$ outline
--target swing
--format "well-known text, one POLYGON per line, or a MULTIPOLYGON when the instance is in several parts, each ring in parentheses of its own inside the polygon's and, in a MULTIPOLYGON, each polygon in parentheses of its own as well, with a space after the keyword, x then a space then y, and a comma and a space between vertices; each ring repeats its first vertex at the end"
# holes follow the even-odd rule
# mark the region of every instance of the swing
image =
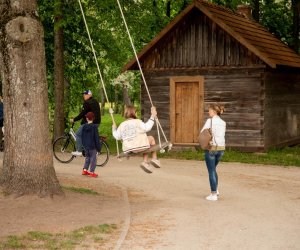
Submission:
POLYGON ((149 153, 160 150, 160 153, 164 153, 166 149, 169 150, 171 149, 172 145, 170 142, 165 142, 160 145, 159 144, 151 146, 147 149, 142 151, 136 152, 132 151, 126 152, 128 153, 123 152, 118 155, 117 158, 124 158, 124 157, 128 158, 132 156, 139 155, 137 154, 149 153))
MULTIPOLYGON (((156 116, 155 121, 157 129, 159 143, 158 145, 154 145, 147 149, 142 151, 137 152, 133 152, 131 151, 124 153, 123 151, 120 155, 119 151, 118 142, 116 139, 117 151, 117 158, 119 159, 123 157, 128 157, 131 155, 143 153, 148 153, 160 150, 161 153, 164 153, 167 147, 170 151, 172 147, 172 143, 168 142, 168 141, 160 123, 157 117, 156 116), (164 137, 165 141, 164 143, 161 142, 160 133, 160 129, 164 137)), ((146 90, 152 107, 154 107, 146 81, 139 61, 133 41, 128 28, 127 23, 120 4, 119 0, 117 0, 118 6, 125 26, 131 45, 138 65, 142 78, 146 90)), ((111 103, 108 98, 108 97, 104 82, 100 69, 95 51, 86 20, 84 12, 82 7, 81 0, 78 0, 85 25, 89 39, 93 54, 94 58, 100 78, 102 86, 104 91, 105 97, 107 102, 111 103)), ((116 124, 113 115, 113 110, 110 106, 109 112, 111 116, 111 118, 114 124, 116 124)))

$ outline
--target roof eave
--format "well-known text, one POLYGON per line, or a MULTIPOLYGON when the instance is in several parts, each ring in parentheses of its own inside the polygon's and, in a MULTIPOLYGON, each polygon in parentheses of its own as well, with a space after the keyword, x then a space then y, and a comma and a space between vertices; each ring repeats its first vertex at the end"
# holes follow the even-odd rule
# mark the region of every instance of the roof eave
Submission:
POLYGON ((275 69, 276 67, 276 63, 275 63, 267 57, 261 53, 261 52, 248 42, 241 36, 232 29, 218 18, 213 15, 210 11, 206 9, 207 8, 199 3, 195 3, 195 6, 202 12, 218 25, 247 48, 263 61, 270 67, 275 69))
MULTIPOLYGON (((151 48, 152 47, 165 35, 180 21, 194 8, 195 8, 195 3, 193 2, 168 24, 164 29, 147 44, 137 55, 138 59, 140 60, 151 48)), ((137 62, 136 63, 136 58, 134 57, 122 68, 122 72, 124 72, 127 70, 132 70, 134 66, 137 62)))
MULTIPOLYGON (((225 23, 208 10, 205 6, 201 5, 202 4, 198 2, 194 1, 176 17, 154 38, 137 54, 138 59, 141 60, 143 56, 163 38, 170 30, 188 14, 195 8, 199 9, 202 12, 214 22, 218 25, 235 39, 248 49, 253 53, 271 68, 275 69, 280 65, 259 50, 225 23)), ((122 68, 122 72, 129 70, 133 70, 137 68, 137 62, 135 56, 122 68)), ((296 65, 285 64, 285 66, 294 67, 299 67, 299 65, 295 66, 296 65)))

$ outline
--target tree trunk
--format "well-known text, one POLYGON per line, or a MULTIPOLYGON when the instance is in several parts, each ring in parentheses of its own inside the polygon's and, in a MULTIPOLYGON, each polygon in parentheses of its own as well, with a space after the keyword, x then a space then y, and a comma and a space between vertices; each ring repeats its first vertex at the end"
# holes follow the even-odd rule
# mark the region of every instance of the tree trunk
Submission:
POLYGON ((125 106, 131 106, 132 104, 130 98, 129 99, 128 88, 124 86, 123 87, 123 99, 125 106))
POLYGON ((181 7, 181 10, 184 10, 188 5, 188 1, 186 0, 184 0, 181 7))
POLYGON ((232 6, 232 0, 226 0, 224 1, 225 3, 225 7, 230 8, 231 10, 232 6))
POLYGON ((300 0, 292 0, 292 4, 293 20, 293 41, 292 43, 293 49, 299 53, 300 45, 299 37, 300 27, 300 0))
POLYGON ((102 116, 105 115, 105 103, 106 99, 105 101, 105 95, 104 90, 101 86, 100 91, 101 106, 101 112, 102 116))
POLYGON ((151 29, 156 32, 157 28, 159 30, 160 25, 161 27, 160 23, 159 10, 157 5, 157 1, 155 0, 152 1, 153 10, 155 18, 155 24, 151 29))
POLYGON ((260 20, 259 21, 260 17, 260 0, 252 0, 253 2, 253 10, 252 15, 255 21, 256 20, 258 23, 260 20))
POLYGON ((152 3, 152 4, 155 10, 157 8, 157 4, 156 0, 153 0, 152 3))
POLYGON ((55 102, 54 119, 54 139, 55 139, 63 135, 65 126, 64 121, 64 116, 65 112, 64 111, 64 60, 63 49, 64 51, 63 42, 63 29, 61 23, 63 18, 62 15, 62 10, 63 0, 56 0, 54 4, 55 8, 54 40, 54 48, 55 46, 54 53, 54 98, 55 102))
POLYGON ((118 87, 119 86, 115 85, 114 96, 115 108, 114 106, 114 111, 117 115, 120 111, 119 108, 119 94, 118 87))
POLYGON ((166 6, 166 16, 170 18, 171 14, 171 0, 168 0, 166 6))
POLYGON ((0 178, 0 183, 3 187, 6 193, 19 195, 34 194, 41 196, 45 196, 62 193, 53 165, 53 158, 49 128, 48 109, 48 92, 46 76, 45 54, 43 36, 43 28, 37 17, 37 6, 35 0, 20 1, 10 0, 11 1, 0 1, 0 49, 1 73, 3 81, 3 86, 5 125, 5 148, 2 172, 0 178))
POLYGON ((70 108, 70 104, 71 88, 70 81, 68 79, 64 78, 64 86, 65 90, 64 97, 64 111, 65 109, 64 117, 65 117, 64 121, 64 125, 68 124, 67 123, 66 117, 67 119, 69 116, 70 108))

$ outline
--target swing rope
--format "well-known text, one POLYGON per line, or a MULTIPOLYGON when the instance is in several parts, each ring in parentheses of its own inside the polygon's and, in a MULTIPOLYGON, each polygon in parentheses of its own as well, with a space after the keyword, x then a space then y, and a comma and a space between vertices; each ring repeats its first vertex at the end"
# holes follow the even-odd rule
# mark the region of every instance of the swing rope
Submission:
MULTIPOLYGON (((89 40, 92 50, 94 59, 97 67, 98 73, 100 77, 101 82, 105 97, 107 102, 111 104, 109 100, 104 82, 100 68, 98 62, 92 39, 90 33, 86 19, 83 8, 81 2, 81 0, 78 0, 78 1, 83 19, 88 36, 89 40)), ((133 51, 140 71, 144 85, 150 101, 152 107, 154 107, 152 99, 145 79, 140 63, 130 32, 121 6, 119 0, 117 0, 118 5, 126 30, 128 34, 133 51)), ((166 142, 168 143, 168 141, 160 123, 158 119, 158 117, 155 118, 158 134, 159 145, 161 149, 162 147, 160 135, 160 129, 162 133, 166 142)), ((114 124, 116 124, 113 115, 113 111, 111 107, 109 111, 112 120, 114 124)), ((116 139, 117 154, 118 156, 120 155, 118 142, 116 139)), ((160 150, 164 152, 164 148, 160 150)), ((171 147, 170 145, 169 148, 171 147)))
MULTIPOLYGON (((124 23, 129 39, 135 56, 143 82, 147 93, 152 107, 154 107, 152 99, 146 82, 141 66, 133 41, 127 24, 122 8, 120 4, 119 0, 117 0, 118 6, 124 23)), ((159 128, 160 128, 166 142, 168 142, 168 141, 160 123, 158 119, 158 117, 156 117, 155 119, 156 121, 158 134, 159 144, 161 149, 161 142, 159 128)))
MULTIPOLYGON (((104 82, 100 68, 98 62, 95 50, 93 44, 92 37, 91 39, 90 33, 86 19, 82 5, 80 0, 78 0, 78 1, 83 19, 90 43, 92 49, 94 60, 95 60, 98 72, 101 81, 102 87, 104 91, 105 97, 107 102, 111 104, 109 100, 104 82)), ((109 112, 112 120, 114 124, 116 124, 113 115, 113 111, 111 107, 110 108, 109 112)), ((118 142, 116 139, 117 155, 119 155, 119 147, 118 142)))

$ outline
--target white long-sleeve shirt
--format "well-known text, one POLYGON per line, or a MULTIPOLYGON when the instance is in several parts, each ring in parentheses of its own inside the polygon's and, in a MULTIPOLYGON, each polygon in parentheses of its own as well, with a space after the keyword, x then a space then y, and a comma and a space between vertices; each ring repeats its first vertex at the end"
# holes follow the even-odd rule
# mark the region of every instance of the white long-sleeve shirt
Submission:
POLYGON ((212 142, 213 146, 220 146, 225 147, 225 138, 226 126, 226 122, 221 119, 218 115, 213 116, 213 117, 206 120, 205 124, 202 129, 201 132, 205 129, 209 129, 211 126, 211 118, 212 120, 212 137, 213 135, 212 142))
POLYGON ((154 120, 155 119, 151 118, 145 123, 138 119, 129 119, 121 123, 117 129, 113 129, 112 133, 113 133, 114 138, 118 140, 122 140, 123 144, 122 148, 125 153, 129 151, 139 151, 150 147, 150 146, 146 132, 149 132, 152 128, 154 124, 154 120))

